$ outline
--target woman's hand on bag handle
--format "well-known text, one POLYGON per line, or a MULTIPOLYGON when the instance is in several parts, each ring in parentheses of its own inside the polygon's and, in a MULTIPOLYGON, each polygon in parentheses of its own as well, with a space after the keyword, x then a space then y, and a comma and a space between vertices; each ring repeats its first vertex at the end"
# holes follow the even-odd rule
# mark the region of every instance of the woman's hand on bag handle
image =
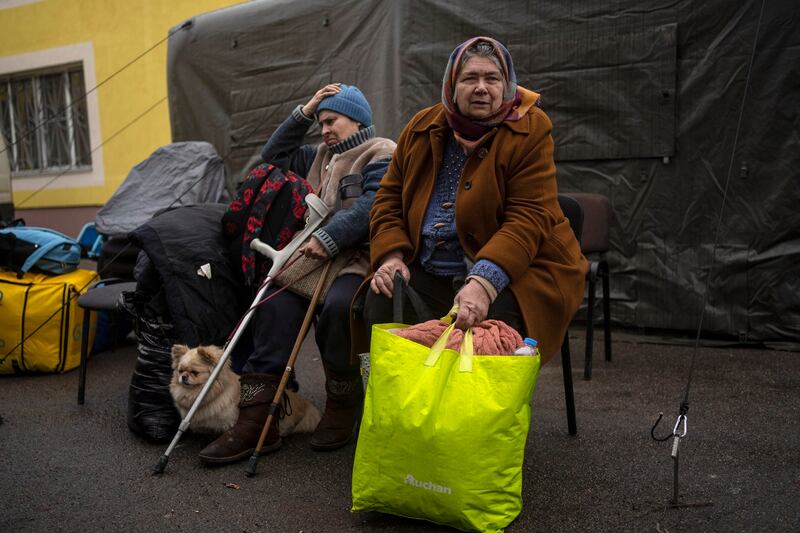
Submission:
POLYGON ((302 107, 302 113, 307 117, 313 117, 319 105, 324 98, 337 94, 341 91, 340 83, 333 83, 325 86, 318 90, 306 104, 302 107))
POLYGON ((464 331, 478 324, 487 318, 490 304, 490 296, 480 283, 474 280, 469 280, 456 295, 454 299, 454 304, 458 305, 459 309, 455 322, 455 327, 464 331))
POLYGON ((301 254, 309 258, 317 260, 326 260, 331 258, 327 250, 316 237, 312 236, 299 250, 301 254))
POLYGON ((407 284, 410 280, 410 272, 403 260, 403 253, 398 251, 389 253, 384 257, 380 266, 374 274, 370 284, 371 290, 377 294, 382 294, 389 298, 393 297, 395 273, 399 272, 407 284))

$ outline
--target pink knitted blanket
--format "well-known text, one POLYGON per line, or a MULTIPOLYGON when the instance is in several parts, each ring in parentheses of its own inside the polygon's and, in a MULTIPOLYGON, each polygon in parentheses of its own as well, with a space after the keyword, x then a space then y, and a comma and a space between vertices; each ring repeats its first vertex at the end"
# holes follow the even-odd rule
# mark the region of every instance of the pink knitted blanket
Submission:
MULTIPOLYGON (((522 339, 519 333, 504 322, 499 320, 490 319, 482 322, 473 327, 474 342, 473 349, 475 355, 511 355, 522 343, 522 339)), ((393 331, 397 335, 430 348, 448 326, 439 320, 431 320, 402 329, 393 331)), ((456 329, 450 335, 446 347, 458 351, 463 339, 463 331, 456 329)))

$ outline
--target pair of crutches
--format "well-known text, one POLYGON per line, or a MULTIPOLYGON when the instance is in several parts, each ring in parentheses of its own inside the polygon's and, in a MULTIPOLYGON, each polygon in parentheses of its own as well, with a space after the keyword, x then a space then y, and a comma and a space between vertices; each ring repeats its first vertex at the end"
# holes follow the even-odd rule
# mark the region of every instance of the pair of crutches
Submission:
MULTIPOLYGON (((223 349, 223 354, 187 414, 180 423, 178 430, 170 444, 153 469, 153 475, 163 474, 170 456, 183 434, 189 429, 191 420, 229 358, 240 337, 248 325, 254 311, 271 284, 273 279, 282 269, 289 259, 302 245, 310 235, 327 217, 329 210, 319 197, 312 193, 304 197, 308 208, 305 228, 299 233, 282 249, 278 251, 256 238, 251 243, 250 248, 272 260, 272 264, 266 278, 253 301, 223 349)), ((301 345, 307 333, 323 286, 332 262, 328 260, 313 294, 308 309, 275 396, 255 451, 249 462, 246 472, 250 477, 255 474, 259 455, 273 419, 278 413, 278 407, 284 392, 301 345)))

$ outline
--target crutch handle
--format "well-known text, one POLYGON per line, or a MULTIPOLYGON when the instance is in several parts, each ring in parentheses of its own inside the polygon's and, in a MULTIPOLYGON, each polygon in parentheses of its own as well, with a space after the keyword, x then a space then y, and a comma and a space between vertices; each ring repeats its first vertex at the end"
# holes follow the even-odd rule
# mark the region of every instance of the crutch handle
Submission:
POLYGON ((308 215, 307 224, 311 224, 313 222, 320 222, 328 216, 329 210, 327 206, 316 194, 310 193, 304 198, 308 207, 308 215))
POLYGON ((277 250, 257 238, 253 239, 250 244, 251 249, 272 260, 273 265, 268 274, 271 278, 275 274, 303 244, 307 238, 323 221, 327 216, 329 212, 328 208, 320 198, 311 192, 304 198, 307 206, 307 217, 306 224, 303 230, 296 234, 290 243, 280 250, 277 250))

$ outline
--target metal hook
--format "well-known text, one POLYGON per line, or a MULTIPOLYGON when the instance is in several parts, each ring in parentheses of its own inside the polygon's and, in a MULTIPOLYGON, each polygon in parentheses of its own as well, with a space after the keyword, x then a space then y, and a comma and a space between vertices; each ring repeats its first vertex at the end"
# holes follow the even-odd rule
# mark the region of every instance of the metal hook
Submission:
POLYGON ((686 415, 682 413, 679 415, 674 426, 672 433, 661 438, 655 436, 655 431, 660 422, 663 417, 663 412, 660 412, 658 417, 651 429, 651 436, 655 441, 662 442, 667 440, 672 437, 684 438, 688 431, 688 420, 686 415), (682 432, 681 429, 681 422, 682 424, 682 432))
POLYGON ((651 429, 651 436, 655 441, 662 442, 667 440, 674 435, 673 434, 669 434, 662 438, 656 437, 655 431, 660 422, 663 417, 663 412, 660 412, 658 417, 651 429))
POLYGON ((686 414, 680 414, 677 419, 674 427, 672 435, 679 438, 682 438, 686 436, 688 429, 688 422, 686 414), (679 428, 683 421, 683 431, 679 435, 679 428))

